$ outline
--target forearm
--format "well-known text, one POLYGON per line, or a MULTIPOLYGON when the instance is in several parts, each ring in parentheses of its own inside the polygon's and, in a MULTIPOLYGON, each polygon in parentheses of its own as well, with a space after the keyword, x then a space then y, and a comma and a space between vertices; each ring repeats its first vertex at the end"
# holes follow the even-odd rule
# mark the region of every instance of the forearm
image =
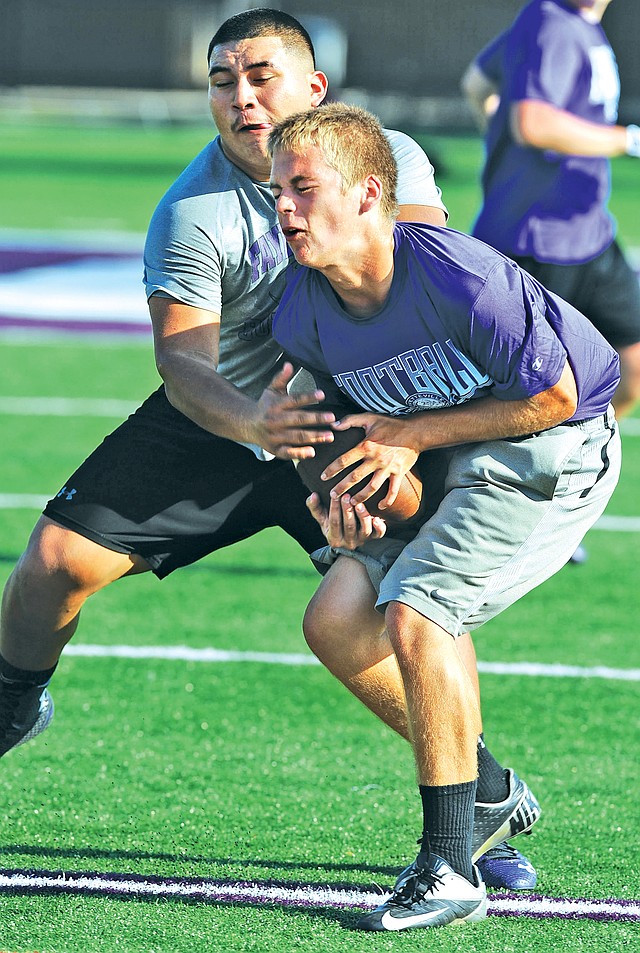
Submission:
POLYGON ((543 102, 532 100, 524 100, 513 105, 511 113, 511 128, 513 137, 519 144, 546 150, 551 150, 562 154, 612 158, 626 154, 628 146, 627 128, 619 125, 607 125, 586 121, 570 113, 543 102))
POLYGON ((409 438, 406 442, 419 452, 436 448, 520 436, 545 430, 557 425, 572 416, 575 406, 569 402, 565 403, 540 402, 534 399, 519 401, 501 401, 491 396, 469 401, 456 407, 426 412, 402 419, 406 424, 409 438))
POLYGON ((214 434, 243 443, 259 443, 257 424, 257 403, 220 375, 213 366, 210 355, 190 352, 186 354, 173 354, 158 362, 158 369, 164 381, 168 400, 178 410, 203 429, 214 434))
POLYGON ((168 399, 172 405, 204 430, 239 443, 256 445, 282 459, 301 459, 314 454, 313 444, 331 441, 332 433, 328 425, 335 419, 331 412, 305 410, 324 398, 320 389, 292 396, 286 390, 295 369, 285 361, 257 400, 253 400, 217 372, 220 339, 219 328, 220 320, 217 314, 185 305, 172 299, 152 296, 149 303, 154 330, 154 345, 157 368, 164 381, 168 399))

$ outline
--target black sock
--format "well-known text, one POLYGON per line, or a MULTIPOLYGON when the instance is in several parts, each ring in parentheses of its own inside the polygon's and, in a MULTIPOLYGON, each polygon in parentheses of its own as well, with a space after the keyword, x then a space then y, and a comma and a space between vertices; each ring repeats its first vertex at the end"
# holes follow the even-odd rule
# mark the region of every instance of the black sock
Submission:
POLYGON ((479 735, 477 750, 478 758, 478 780, 476 797, 477 801, 484 803, 497 803, 507 799, 509 792, 508 771, 498 763, 484 743, 483 735, 479 735))
POLYGON ((473 822, 476 785, 474 781, 442 786, 419 786, 423 808, 423 832, 422 850, 428 850, 444 859, 453 869, 473 883, 473 876, 471 859, 473 822))
POLYGON ((43 687, 47 685, 55 671, 57 663, 51 668, 46 670, 40 671, 27 670, 18 668, 8 663, 0 654, 0 681, 14 683, 23 683, 26 688, 31 688, 36 686, 43 687))

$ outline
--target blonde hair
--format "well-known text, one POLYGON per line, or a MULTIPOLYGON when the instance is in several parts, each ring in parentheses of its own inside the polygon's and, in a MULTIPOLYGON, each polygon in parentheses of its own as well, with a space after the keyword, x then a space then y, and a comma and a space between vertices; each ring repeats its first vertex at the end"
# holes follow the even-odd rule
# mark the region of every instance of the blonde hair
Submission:
POLYGON ((269 135, 269 149, 271 156, 277 150, 297 153, 310 146, 316 146, 322 151, 327 164, 341 175, 345 192, 373 173, 382 182, 381 213, 394 220, 398 212, 396 199, 397 167, 390 144, 377 118, 361 108, 333 103, 295 114, 277 124, 269 135))

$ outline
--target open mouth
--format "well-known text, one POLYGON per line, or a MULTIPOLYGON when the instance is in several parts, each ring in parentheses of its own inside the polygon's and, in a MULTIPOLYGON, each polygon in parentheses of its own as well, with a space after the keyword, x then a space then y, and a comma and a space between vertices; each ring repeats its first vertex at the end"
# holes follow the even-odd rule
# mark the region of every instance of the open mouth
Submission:
POLYGON ((266 123, 259 123, 245 124, 238 127, 236 131, 244 133, 247 132, 254 132, 269 131, 271 128, 271 124, 264 122, 266 123))
POLYGON ((291 227, 287 227, 282 229, 284 235, 287 240, 292 239, 302 234, 303 234, 302 230, 297 228, 291 227))

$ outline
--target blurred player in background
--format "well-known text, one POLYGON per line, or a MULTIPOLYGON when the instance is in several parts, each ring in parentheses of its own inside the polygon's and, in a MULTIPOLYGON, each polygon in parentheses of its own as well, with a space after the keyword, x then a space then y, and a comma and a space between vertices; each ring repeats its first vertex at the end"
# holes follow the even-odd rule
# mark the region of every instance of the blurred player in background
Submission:
POLYGON ((514 259, 540 282, 582 311, 620 354, 621 381, 613 401, 618 417, 630 411, 640 396, 640 287, 615 238, 615 223, 607 207, 610 191, 610 157, 628 155, 640 158, 640 127, 616 125, 620 87, 615 57, 600 22, 610 0, 534 0, 520 12, 513 24, 480 53, 464 75, 462 87, 481 124, 486 127, 486 159, 482 180, 484 201, 472 233, 514 259))
MULTIPOLYGON (((51 721, 54 707, 47 686, 65 644, 74 634, 85 599, 117 579, 150 570, 160 578, 222 547, 277 524, 310 552, 325 541, 304 503, 306 494, 291 461, 312 454, 312 443, 330 440, 332 415, 306 412, 300 408, 322 396, 316 392, 291 398, 285 389, 293 371, 269 333, 269 318, 281 292, 288 255, 268 185, 270 166, 266 140, 273 125, 287 115, 322 103, 327 90, 326 76, 316 69, 310 36, 294 18, 275 10, 257 8, 228 19, 216 33, 208 49, 210 106, 219 136, 205 147, 168 191, 152 218, 145 249, 145 281, 153 325, 156 359, 164 384, 81 465, 46 509, 4 591, 0 667, 0 755, 43 731, 51 721)), ((444 225, 447 215, 428 158, 415 142, 400 132, 387 131, 399 168, 399 217, 444 225)), ((398 679, 393 656, 379 661, 374 674, 349 671, 336 660, 332 670, 376 712, 389 719, 385 678, 398 679)), ((530 886, 536 881, 533 870, 518 853, 500 862, 499 876, 506 887, 530 886)), ((501 801, 507 774, 483 747, 482 778, 489 800, 501 801)), ((358 638, 369 639, 366 630, 355 627, 348 645, 335 646, 341 657, 357 652, 358 638)), ((475 679, 475 656, 470 638, 462 650, 475 679)))
MULTIPOLYGON (((390 565, 376 597, 359 550, 335 556, 310 610, 330 634, 329 620, 348 618, 350 607, 367 600, 384 614, 385 630, 400 667, 423 810, 423 829, 418 856, 400 876, 389 899, 359 921, 360 930, 395 931, 481 920, 486 914, 486 887, 473 863, 478 851, 477 775, 480 710, 477 692, 456 648, 456 637, 489 621, 564 565, 580 538, 602 513, 618 480, 621 445, 610 401, 619 381, 619 356, 587 319, 490 246, 448 228, 395 221, 395 162, 378 122, 362 110, 334 104, 285 119, 270 136, 273 153, 271 183, 282 230, 301 269, 292 268, 273 322, 273 333, 286 352, 357 403, 364 413, 345 417, 337 429, 364 426, 366 439, 325 468, 327 477, 359 463, 332 491, 338 499, 366 477, 371 481, 349 501, 363 503, 389 479, 402 479, 426 450, 450 448, 440 504, 390 565)), ((524 798, 511 815, 502 807, 506 829, 518 819, 526 830, 528 805, 524 798)), ((382 619, 370 645, 374 660, 381 649, 382 619)), ((372 541, 384 557, 385 537, 372 541)))

